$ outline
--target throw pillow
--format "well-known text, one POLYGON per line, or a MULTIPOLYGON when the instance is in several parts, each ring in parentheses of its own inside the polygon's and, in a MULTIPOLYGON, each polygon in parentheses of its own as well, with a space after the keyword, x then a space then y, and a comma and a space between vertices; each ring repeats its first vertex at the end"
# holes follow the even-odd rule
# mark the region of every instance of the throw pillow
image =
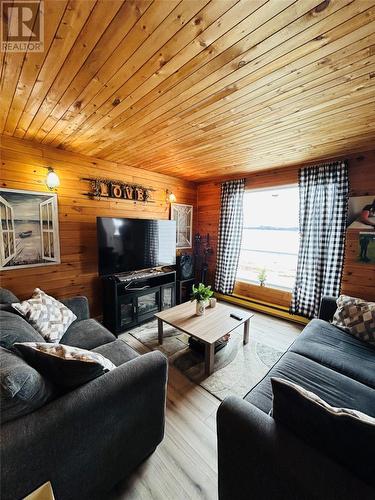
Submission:
POLYGON ((0 287, 0 311, 6 311, 15 313, 14 309, 12 307, 12 303, 20 302, 18 298, 9 290, 0 287))
POLYGON ((0 366, 1 364, 0 379, 1 392, 0 399, 1 421, 3 423, 25 415, 39 408, 52 399, 57 395, 57 391, 50 382, 43 377, 40 373, 26 363, 23 359, 13 352, 11 352, 4 348, 0 347, 0 366))
POLYGON ((3 304, 8 304, 16 302, 19 302, 19 299, 9 290, 0 287, 0 303, 3 304))
POLYGON ((87 350, 56 343, 45 343, 26 342, 22 343, 15 343, 14 346, 22 355, 28 363, 45 376, 58 385, 67 388, 74 388, 100 376, 116 367, 112 362, 100 354, 87 350))
POLYGON ((18 303, 12 304, 13 308, 25 317, 30 323, 43 337, 48 342, 58 342, 62 337, 72 322, 77 319, 76 315, 67 307, 59 301, 48 295, 40 289, 36 288, 31 299, 18 303))
POLYGON ((356 298, 344 295, 340 295, 336 302, 337 304, 337 309, 332 320, 332 324, 344 330, 354 336, 375 346, 375 302, 367 302, 359 298, 356 298))
POLYGON ((12 351, 14 342, 44 342, 43 338, 24 318, 17 314, 0 310, 0 346, 12 351))
POLYGON ((333 407, 313 393, 292 382, 278 378, 271 378, 273 394, 273 406, 272 415, 275 420, 279 422, 311 446, 321 451, 352 471, 356 475, 369 484, 375 485, 375 463, 373 459, 373 447, 369 443, 375 443, 375 418, 353 409, 333 407))

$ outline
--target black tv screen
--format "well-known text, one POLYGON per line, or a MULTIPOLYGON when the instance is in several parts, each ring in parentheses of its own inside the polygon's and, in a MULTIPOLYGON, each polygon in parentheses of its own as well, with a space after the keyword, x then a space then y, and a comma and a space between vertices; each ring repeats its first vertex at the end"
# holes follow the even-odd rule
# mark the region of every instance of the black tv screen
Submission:
POLYGON ((109 275, 168 265, 174 265, 176 261, 176 222, 169 220, 152 220, 121 218, 115 218, 97 217, 97 235, 99 251, 99 275, 109 275))

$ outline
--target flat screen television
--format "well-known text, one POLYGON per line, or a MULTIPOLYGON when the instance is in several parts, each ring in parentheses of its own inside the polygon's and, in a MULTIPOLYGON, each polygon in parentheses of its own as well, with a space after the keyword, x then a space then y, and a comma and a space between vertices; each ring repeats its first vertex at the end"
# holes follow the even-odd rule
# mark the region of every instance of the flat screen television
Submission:
POLYGON ((103 276, 162 266, 172 265, 176 264, 176 222, 169 220, 153 220, 122 218, 97 217, 97 232, 99 263, 99 275, 103 276))

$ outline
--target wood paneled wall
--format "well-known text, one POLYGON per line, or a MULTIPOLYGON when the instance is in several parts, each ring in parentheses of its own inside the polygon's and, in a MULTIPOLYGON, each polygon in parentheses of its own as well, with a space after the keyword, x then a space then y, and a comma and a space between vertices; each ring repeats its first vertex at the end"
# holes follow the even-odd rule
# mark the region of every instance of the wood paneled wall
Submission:
MULTIPOLYGON (((369 300, 375 300, 375 265, 363 264, 357 261, 358 235, 359 230, 348 230, 342 284, 342 293, 362 297, 369 300)), ((197 212, 198 216, 198 231, 202 234, 210 233, 210 239, 214 252, 209 258, 209 265, 208 282, 213 283, 215 269, 220 203, 220 180, 198 184, 197 212)), ((356 196, 375 195, 375 150, 351 155, 344 157, 349 161, 350 196, 356 196)), ((298 171, 300 164, 296 166, 257 172, 246 177, 247 188, 264 188, 295 183, 298 183, 298 171)), ((234 293, 247 296, 254 299, 284 306, 289 306, 290 300, 290 293, 269 288, 262 288, 249 284, 237 282, 234 293)))
POLYGON ((1 136, 1 187, 49 192, 45 185, 46 166, 53 166, 58 174, 61 184, 58 190, 59 223, 61 254, 61 265, 10 270, 0 272, 1 286, 10 289, 22 299, 30 297, 34 288, 38 287, 58 298, 82 294, 89 298, 92 314, 97 315, 101 313, 101 288, 97 268, 96 216, 109 216, 169 219, 169 205, 166 201, 166 189, 172 190, 175 194, 178 202, 196 205, 196 184, 145 170, 68 152, 16 138, 1 136), (151 195, 154 202, 146 205, 129 201, 109 199, 93 200, 83 194, 88 191, 88 183, 79 180, 89 176, 117 179, 132 183, 132 182, 156 189, 151 195))

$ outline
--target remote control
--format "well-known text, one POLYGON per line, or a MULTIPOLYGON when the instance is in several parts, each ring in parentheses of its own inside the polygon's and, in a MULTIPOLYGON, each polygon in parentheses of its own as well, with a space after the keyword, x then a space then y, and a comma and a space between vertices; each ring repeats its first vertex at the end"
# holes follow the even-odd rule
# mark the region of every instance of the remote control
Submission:
POLYGON ((243 318, 238 316, 234 314, 230 314, 230 317, 235 318, 233 319, 239 320, 239 321, 243 319, 243 318))

